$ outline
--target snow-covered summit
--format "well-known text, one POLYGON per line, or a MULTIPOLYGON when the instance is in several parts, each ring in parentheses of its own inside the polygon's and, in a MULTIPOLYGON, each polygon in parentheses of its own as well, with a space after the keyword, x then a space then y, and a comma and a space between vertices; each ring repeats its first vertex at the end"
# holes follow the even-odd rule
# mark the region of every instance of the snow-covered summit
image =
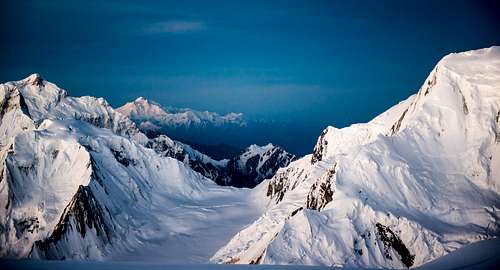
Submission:
POLYGON ((19 92, 25 109, 25 113, 35 122, 40 122, 45 119, 65 119, 70 118, 84 121, 103 128, 108 128, 121 135, 125 135, 141 143, 146 143, 147 139, 145 135, 141 133, 134 123, 128 118, 117 112, 105 99, 88 96, 76 97, 69 96, 65 90, 58 87, 57 85, 43 79, 39 74, 35 73, 22 80, 4 83, 0 85, 0 89, 4 92, 19 92))
POLYGON ((438 63, 417 93, 369 122, 340 129, 329 127, 322 132, 312 153, 282 169, 270 180, 257 187, 262 193, 261 198, 268 198, 269 204, 265 213, 253 224, 240 232, 211 259, 215 262, 236 263, 296 264, 401 268, 420 265, 472 242, 500 235, 500 110, 500 46, 448 55, 438 63))
POLYGON ((166 126, 169 127, 174 127, 207 126, 211 125, 216 126, 228 125, 226 124, 242 126, 246 124, 241 113, 230 113, 226 115, 220 115, 214 112, 202 111, 198 111, 187 108, 163 107, 157 103, 148 100, 142 97, 140 97, 132 102, 127 103, 116 110, 129 117, 138 124, 148 123, 146 127, 159 129, 166 126))
POLYGON ((232 185, 239 187, 252 187, 265 179, 272 177, 278 169, 286 166, 291 162, 296 159, 296 156, 286 151, 280 147, 270 143, 264 146, 260 146, 253 144, 246 148, 241 154, 230 159, 227 164, 227 169, 231 177, 232 185), (253 183, 249 182, 250 179, 253 183))
POLYGON ((28 84, 40 86, 44 84, 44 80, 41 76, 41 75, 37 73, 33 73, 23 80, 24 82, 28 84))

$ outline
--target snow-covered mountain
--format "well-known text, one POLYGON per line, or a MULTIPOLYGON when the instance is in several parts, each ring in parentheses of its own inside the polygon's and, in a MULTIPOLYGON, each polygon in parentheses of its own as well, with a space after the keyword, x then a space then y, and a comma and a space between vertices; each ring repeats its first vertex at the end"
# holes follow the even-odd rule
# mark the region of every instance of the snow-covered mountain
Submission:
POLYGON ((269 201, 265 213, 252 224, 236 234, 230 242, 210 259, 217 263, 301 264, 400 268, 417 266, 448 253, 464 245, 484 239, 499 237, 500 230, 500 46, 453 54, 443 58, 432 71, 417 94, 396 105, 369 122, 340 129, 329 127, 322 132, 312 154, 304 157, 279 170, 273 178, 265 181, 257 187, 255 196, 269 201))
POLYGON ((279 168, 285 167, 297 158, 296 156, 287 152, 281 148, 272 144, 268 144, 264 146, 252 145, 248 147, 239 155, 234 157, 227 162, 226 167, 231 182, 227 184, 238 187, 254 187, 265 179, 271 178, 279 168))
POLYGON ((214 112, 202 111, 198 111, 187 108, 163 107, 157 103, 149 101, 142 97, 138 97, 135 101, 127 103, 121 107, 117 108, 116 110, 136 122, 143 131, 153 133, 168 127, 183 127, 200 126, 204 127, 209 126, 235 125, 239 126, 243 126, 246 124, 242 113, 230 113, 226 115, 220 115, 214 112))
POLYGON ((253 188, 263 180, 272 177, 278 169, 286 166, 291 162, 297 158, 294 155, 287 152, 281 148, 270 144, 263 146, 252 145, 240 154, 230 159, 217 161, 185 144, 171 139, 164 135, 160 135, 149 141, 147 146, 153 149, 162 156, 174 158, 184 163, 195 171, 223 186, 246 187, 253 188))
POLYGON ((137 129, 134 123, 125 116, 117 112, 103 99, 90 97, 70 97, 64 90, 34 74, 24 80, 0 84, 0 257, 25 257, 55 259, 96 259, 101 260, 116 259, 125 260, 152 259, 173 262, 205 262, 230 236, 254 218, 259 212, 259 203, 251 199, 249 190, 219 186, 178 160, 163 156, 149 148, 151 141, 137 129))
MULTIPOLYGON (((229 113, 225 115, 219 115, 218 113, 205 111, 199 111, 191 109, 183 109, 167 106, 162 106, 155 102, 147 100, 143 96, 116 109, 116 110, 131 119, 144 134, 151 138, 154 138, 160 135, 166 135, 170 138, 183 143, 193 146, 206 146, 197 150, 203 150, 205 154, 220 159, 227 159, 231 158, 242 149, 246 146, 243 139, 247 133, 251 131, 242 113, 229 113), (213 147, 216 145, 226 145, 230 147, 213 147), (234 152, 234 148, 239 149, 234 152)), ((251 144, 253 141, 245 142, 251 144)))
MULTIPOLYGON (((223 116, 210 112, 200 112, 189 109, 180 109, 172 108, 164 109, 158 104, 140 97, 133 102, 128 103, 116 110, 131 119, 138 125, 140 130, 147 134, 152 138, 148 143, 148 147, 154 149, 163 156, 171 157, 183 162, 194 170, 222 185, 228 185, 238 187, 254 187, 264 179, 272 177, 279 168, 286 166, 297 157, 276 146, 270 144, 263 146, 252 145, 248 147, 241 153, 229 159, 216 160, 194 149, 190 146, 177 140, 173 140, 165 135, 171 133, 165 128, 183 126, 187 128, 194 126, 206 127, 208 125, 217 126, 228 125, 245 125, 242 115, 233 113, 223 116)), ((198 134, 194 129, 193 133, 198 134)))

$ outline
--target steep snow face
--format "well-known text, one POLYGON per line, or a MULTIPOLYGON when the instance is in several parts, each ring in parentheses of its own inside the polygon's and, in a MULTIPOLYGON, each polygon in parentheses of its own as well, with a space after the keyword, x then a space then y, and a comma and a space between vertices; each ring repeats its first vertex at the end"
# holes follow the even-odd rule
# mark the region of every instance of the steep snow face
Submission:
POLYGON ((127 103, 116 110, 127 116, 138 124, 146 133, 157 131, 164 127, 179 127, 202 126, 217 126, 228 125, 226 124, 241 126, 245 125, 245 122, 241 113, 231 113, 222 116, 213 112, 203 111, 203 112, 190 109, 187 108, 183 109, 171 107, 164 108, 155 102, 151 102, 139 96, 135 101, 127 103))
POLYGON ((264 146, 251 145, 240 155, 230 159, 227 165, 228 172, 231 177, 231 185, 239 187, 252 187, 258 184, 263 180, 272 177, 279 168, 285 167, 296 158, 294 155, 287 152, 280 147, 269 144, 264 146), (253 180, 253 183, 249 182, 249 180, 253 180))
MULTIPOLYGON (((145 260, 150 259, 174 262, 204 262, 238 230, 260 214, 259 205, 254 203, 248 191, 219 186, 175 159, 158 154, 155 150, 147 148, 149 141, 128 118, 114 111, 105 100, 91 97, 76 98, 67 96, 64 91, 45 81, 38 75, 33 75, 26 79, 0 85, 0 163, 1 167, 0 184, 0 257, 25 257, 53 259, 145 260)), ((200 155, 199 159, 211 162, 209 158, 192 150, 192 155, 200 155)), ((166 142, 175 148, 175 143, 164 138, 166 142)), ((212 161, 222 166, 223 162, 212 161)))
POLYGON ((16 137, 12 148, 7 154, 4 170, 4 181, 0 183, 2 191, 2 199, 0 203, 0 222, 3 226, 3 231, 0 235, 0 242, 4 243, 0 249, 0 256, 25 256, 30 252, 32 243, 37 239, 45 237, 50 234, 51 230, 57 222, 63 210, 80 185, 88 185, 91 176, 90 158, 86 150, 74 139, 42 131, 32 131, 22 133, 16 137))
POLYGON ((257 221, 234 236, 232 240, 212 257, 213 262, 230 263, 303 264, 400 268, 420 265, 469 243, 499 235, 500 177, 500 46, 473 51, 448 55, 437 64, 417 94, 395 106, 368 123, 355 125, 341 129, 329 127, 322 133, 312 155, 305 156, 279 171, 273 178, 262 183, 268 189, 259 196, 270 199, 267 210, 257 221))
POLYGON ((164 135, 159 136, 150 140, 146 146, 156 151, 161 156, 174 158, 182 162, 195 171, 198 172, 208 178, 221 185, 227 185, 231 182, 231 178, 227 172, 226 168, 228 160, 217 161, 201 153, 187 145, 171 139, 164 135))

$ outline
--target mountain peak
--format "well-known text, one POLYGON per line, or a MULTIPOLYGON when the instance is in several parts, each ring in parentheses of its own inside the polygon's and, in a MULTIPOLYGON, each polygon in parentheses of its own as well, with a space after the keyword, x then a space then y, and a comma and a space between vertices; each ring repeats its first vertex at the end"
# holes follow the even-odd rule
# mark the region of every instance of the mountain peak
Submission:
POLYGON ((141 96, 137 98, 136 98, 134 102, 137 103, 149 103, 149 101, 145 98, 141 96))
POLYGON ((244 121, 242 113, 236 113, 232 112, 225 115, 219 115, 218 113, 207 111, 199 111, 188 108, 164 107, 160 104, 156 102, 148 100, 141 96, 117 109, 121 113, 129 117, 140 126, 142 121, 148 121, 156 125, 176 127, 183 126, 187 127, 192 126, 220 126, 228 124, 234 125, 245 126, 246 122, 244 121))
POLYGON ((44 79, 43 79, 39 73, 33 73, 23 80, 25 82, 29 84, 39 86, 43 86, 44 79))

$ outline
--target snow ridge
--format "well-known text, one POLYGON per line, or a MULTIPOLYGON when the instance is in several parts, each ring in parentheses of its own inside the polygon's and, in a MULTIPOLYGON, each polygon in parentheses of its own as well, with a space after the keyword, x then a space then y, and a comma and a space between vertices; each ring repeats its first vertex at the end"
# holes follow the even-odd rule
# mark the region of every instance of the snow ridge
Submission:
POLYGON ((232 112, 226 115, 220 115, 214 112, 202 111, 198 111, 187 108, 163 107, 157 103, 149 101, 142 97, 140 97, 132 102, 127 103, 121 107, 116 109, 117 111, 128 117, 138 124, 143 130, 153 132, 157 131, 167 126, 170 127, 211 126, 233 125, 240 126, 246 125, 242 113, 236 113, 232 112))

